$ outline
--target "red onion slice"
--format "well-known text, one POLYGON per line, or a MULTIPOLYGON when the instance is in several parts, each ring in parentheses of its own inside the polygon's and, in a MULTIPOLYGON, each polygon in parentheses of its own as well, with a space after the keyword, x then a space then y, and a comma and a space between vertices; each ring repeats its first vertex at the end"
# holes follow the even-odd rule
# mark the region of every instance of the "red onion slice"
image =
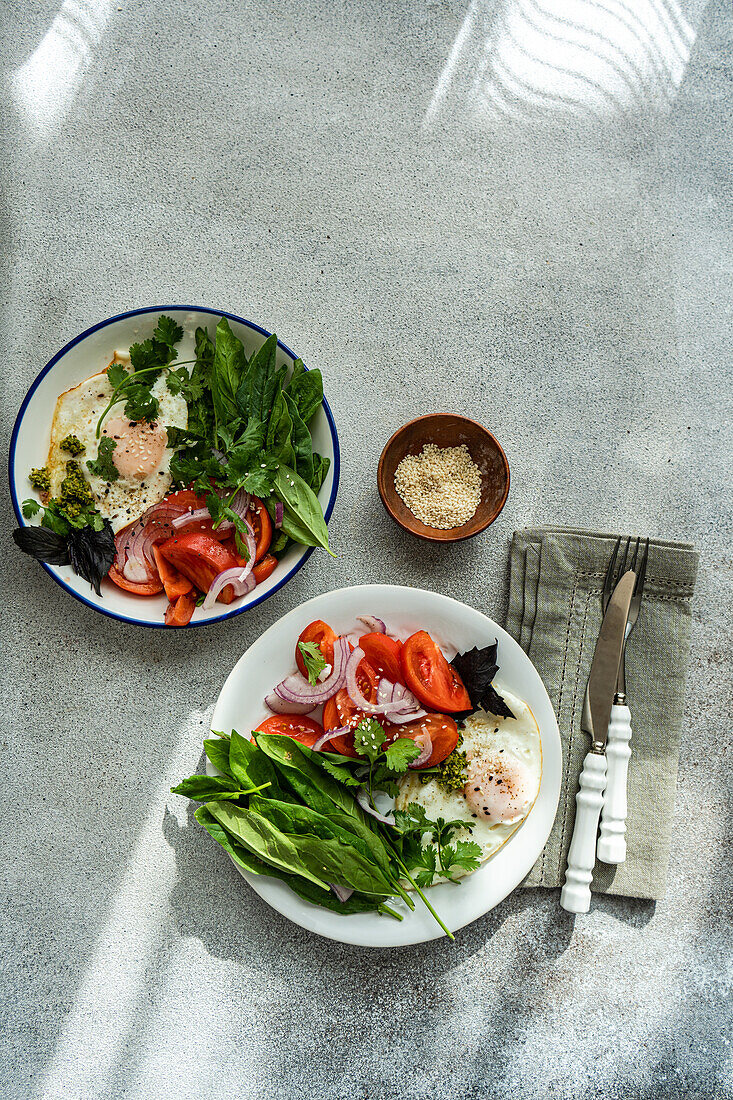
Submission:
POLYGON ((356 801, 364 811, 382 823, 394 826, 395 824, 394 818, 384 815, 380 813, 372 807, 369 801, 367 792, 363 788, 359 788, 356 794, 356 801))
MULTIPOLYGON (((204 522, 208 521, 213 522, 213 519, 207 507, 189 512, 183 514, 172 519, 171 524, 173 529, 178 530, 194 522, 204 522)), ((223 530, 230 529, 233 525, 232 520, 224 519, 218 526, 217 530, 223 530)))
POLYGON ((147 583, 150 579, 150 574, 149 569, 145 561, 133 556, 127 558, 122 569, 123 576, 129 581, 142 584, 147 583))
POLYGON ((315 708, 315 704, 309 703, 297 703, 283 699, 276 692, 272 692, 265 697, 264 701, 267 707, 274 713, 288 715, 298 715, 310 713, 315 708))
POLYGON ((331 889, 339 901, 339 902, 344 903, 349 900, 354 891, 352 888, 346 888, 334 883, 328 883, 331 889))
POLYGON ((244 595, 253 590, 256 584, 255 578, 251 573, 251 562, 245 567, 236 566, 223 571, 214 578, 203 602, 203 608, 208 609, 214 605, 218 596, 226 586, 231 585, 237 597, 244 595))
POLYGON ((396 701, 386 701, 372 704, 364 696, 359 688, 356 675, 359 663, 366 657, 362 649, 357 646, 350 655, 346 668, 346 684, 348 693, 353 702, 366 714, 375 715, 381 714, 388 715, 405 710, 405 698, 396 701))
POLYGON ((276 501, 275 508, 275 517, 274 524, 277 529, 281 528, 282 526, 284 515, 284 504, 280 501, 276 501))
POLYGON ((364 624, 367 628, 369 632, 386 634, 386 626, 384 621, 374 616, 358 616, 358 621, 364 624))
POLYGON ((231 509, 243 519, 247 520, 247 513, 250 507, 250 495, 245 491, 240 489, 235 495, 230 504, 231 509))
POLYGON ((413 738, 414 742, 420 746, 422 751, 416 759, 409 763, 408 767, 411 769, 422 768, 429 760, 432 753, 432 741, 429 732, 425 731, 413 738))
POLYGON ((311 703, 311 709, 320 704, 324 703, 343 686, 346 676, 346 670, 349 659, 349 645, 345 638, 339 637, 334 646, 334 656, 333 669, 329 677, 321 683, 312 686, 300 673, 293 674, 277 685, 275 692, 281 698, 287 701, 300 704, 311 703))
POLYGON ((350 732, 349 727, 345 726, 326 731, 322 737, 321 737, 311 746, 312 750, 317 752, 321 751, 324 745, 334 737, 350 732))

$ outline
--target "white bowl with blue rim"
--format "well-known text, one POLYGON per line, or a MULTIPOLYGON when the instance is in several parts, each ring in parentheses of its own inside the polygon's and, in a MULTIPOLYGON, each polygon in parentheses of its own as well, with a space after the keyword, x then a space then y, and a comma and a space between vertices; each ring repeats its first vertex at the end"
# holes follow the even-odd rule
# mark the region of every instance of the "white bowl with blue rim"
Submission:
MULTIPOLYGON (((30 388, 17 415, 10 443, 9 468, 10 491, 15 514, 21 527, 29 525, 21 510, 22 500, 36 496, 28 479, 29 470, 47 463, 53 414, 59 395, 107 367, 115 350, 125 350, 133 343, 150 337, 161 313, 169 315, 184 329, 184 336, 178 347, 180 361, 193 358, 195 328, 206 326, 212 335, 219 318, 226 316, 235 335, 242 340, 248 358, 271 333, 252 322, 225 311, 196 306, 164 305, 147 307, 110 317, 73 338, 47 363, 30 388)), ((142 597, 126 592, 105 579, 101 597, 69 567, 37 563, 72 596, 93 609, 121 621, 162 628, 167 601, 165 595, 142 597)), ((226 606, 218 602, 211 608, 197 607, 189 627, 207 625, 233 617, 260 603, 284 586, 306 562, 314 548, 291 544, 271 575, 252 590, 226 606)), ((330 467, 318 495, 327 523, 334 508, 340 473, 340 453, 336 425, 326 399, 309 424, 315 451, 330 459, 330 467)), ((291 367, 298 355, 278 340, 277 365, 291 367)))

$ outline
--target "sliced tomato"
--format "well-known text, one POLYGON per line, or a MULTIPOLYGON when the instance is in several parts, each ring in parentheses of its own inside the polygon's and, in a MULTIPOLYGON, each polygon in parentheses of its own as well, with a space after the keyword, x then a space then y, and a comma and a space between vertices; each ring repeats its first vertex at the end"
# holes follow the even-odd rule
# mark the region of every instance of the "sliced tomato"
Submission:
POLYGON ((439 647, 426 631, 417 631, 406 640, 401 651, 401 663, 405 685, 416 695, 425 708, 441 712, 454 712, 470 710, 471 704, 468 694, 458 673, 446 660, 439 647))
POLYGON ((201 509, 206 507, 206 498, 197 494, 192 490, 188 489, 184 489, 170 493, 163 499, 167 503, 173 503, 187 509, 196 510, 201 509))
MULTIPOLYGON (((344 726, 354 729, 366 715, 357 707, 348 694, 346 688, 342 688, 324 705, 323 716, 324 729, 335 729, 344 726)), ((377 687, 380 677, 366 659, 361 661, 357 670, 357 683, 364 697, 370 702, 376 702, 377 687)), ((360 755, 354 750, 353 733, 339 735, 327 743, 327 750, 353 757, 360 755)), ((398 727, 385 720, 379 720, 390 742, 397 734, 398 727)))
POLYGON ((120 588, 124 590, 140 596, 151 596, 159 594, 164 588, 163 584, 158 577, 150 578, 148 582, 138 583, 127 580, 122 573, 117 570, 114 564, 109 569, 108 576, 111 581, 120 588))
POLYGON ((156 544, 153 548, 153 552, 159 576, 169 600, 172 604, 179 597, 192 591, 193 585, 191 581, 177 570, 162 554, 156 544))
MULTIPOLYGON (((239 565, 236 557, 216 539, 206 533, 184 533, 179 535, 175 535, 159 546, 160 553, 181 573, 192 581, 195 587, 204 593, 208 591, 215 577, 221 572, 239 565)), ((228 584, 218 595, 218 601, 229 605, 234 598, 234 589, 228 584)))
POLYGON ((402 643, 382 633, 369 633, 362 636, 359 640, 359 645, 369 662, 379 674, 384 676, 392 682, 402 683, 402 671, 400 658, 402 647, 402 643))
POLYGON ((316 721, 305 716, 274 715, 264 720, 257 728, 257 732, 268 734, 276 734, 288 736, 310 748, 324 733, 323 727, 316 721))
POLYGON ((257 584, 267 579, 273 572, 277 566, 278 561, 273 555, 268 555, 255 565, 253 569, 253 575, 257 584))
POLYGON ((190 621, 196 606, 197 594, 194 590, 186 593, 181 594, 175 601, 171 600, 165 614, 165 621, 166 625, 179 627, 187 625, 190 621))
POLYGON ((300 643, 313 643, 318 647, 327 664, 333 666, 334 654, 334 645, 337 639, 337 635, 327 623, 319 619, 310 623, 300 634, 295 649, 295 656, 298 669, 305 678, 308 674, 300 648, 300 643))
POLYGON ((397 737, 408 737, 412 739, 424 733, 429 733, 432 744, 432 752, 430 758, 421 767, 429 767, 437 764, 446 759, 455 748, 458 742, 459 733, 455 720, 446 714, 431 713, 416 721, 397 726, 397 737))
POLYGON ((273 527, 271 518, 261 499, 253 496, 250 499, 251 507, 247 514, 255 535, 256 546, 255 561, 260 562, 264 557, 268 550, 272 540, 273 527))

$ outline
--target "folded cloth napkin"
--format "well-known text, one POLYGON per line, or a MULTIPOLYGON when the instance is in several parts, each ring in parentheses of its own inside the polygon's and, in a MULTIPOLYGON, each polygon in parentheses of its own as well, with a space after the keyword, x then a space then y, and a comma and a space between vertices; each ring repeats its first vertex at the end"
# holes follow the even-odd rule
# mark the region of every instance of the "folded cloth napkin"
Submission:
MULTIPOLYGON (((626 653, 626 681, 633 730, 628 780, 627 857, 625 863, 613 867, 596 861, 592 890, 653 900, 664 895, 668 864, 690 632, 691 606, 699 555, 690 545, 654 540, 650 542, 645 588, 639 617, 626 653)), ((617 536, 548 526, 515 532, 511 548, 509 605, 506 628, 528 654, 544 681, 558 719, 563 751, 563 781, 557 815, 544 852, 522 885, 556 887, 563 883, 575 815, 575 799, 582 762, 590 746, 580 727, 583 698, 602 618, 601 594, 604 578, 617 536)))

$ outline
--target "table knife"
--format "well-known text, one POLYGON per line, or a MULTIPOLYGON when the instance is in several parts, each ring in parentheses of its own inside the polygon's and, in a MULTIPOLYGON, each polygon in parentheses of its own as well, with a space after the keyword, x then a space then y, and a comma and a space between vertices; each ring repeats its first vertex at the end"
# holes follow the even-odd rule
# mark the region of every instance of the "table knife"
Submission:
POLYGON ((608 730, 630 605, 636 578, 634 572, 628 570, 619 581, 608 604, 596 645, 584 701, 581 728, 591 739, 591 748, 585 757, 576 796, 576 816, 568 857, 565 881, 561 893, 561 905, 569 912, 581 913, 589 911, 591 898, 590 885, 595 859, 598 826, 606 780, 606 747, 608 730))

